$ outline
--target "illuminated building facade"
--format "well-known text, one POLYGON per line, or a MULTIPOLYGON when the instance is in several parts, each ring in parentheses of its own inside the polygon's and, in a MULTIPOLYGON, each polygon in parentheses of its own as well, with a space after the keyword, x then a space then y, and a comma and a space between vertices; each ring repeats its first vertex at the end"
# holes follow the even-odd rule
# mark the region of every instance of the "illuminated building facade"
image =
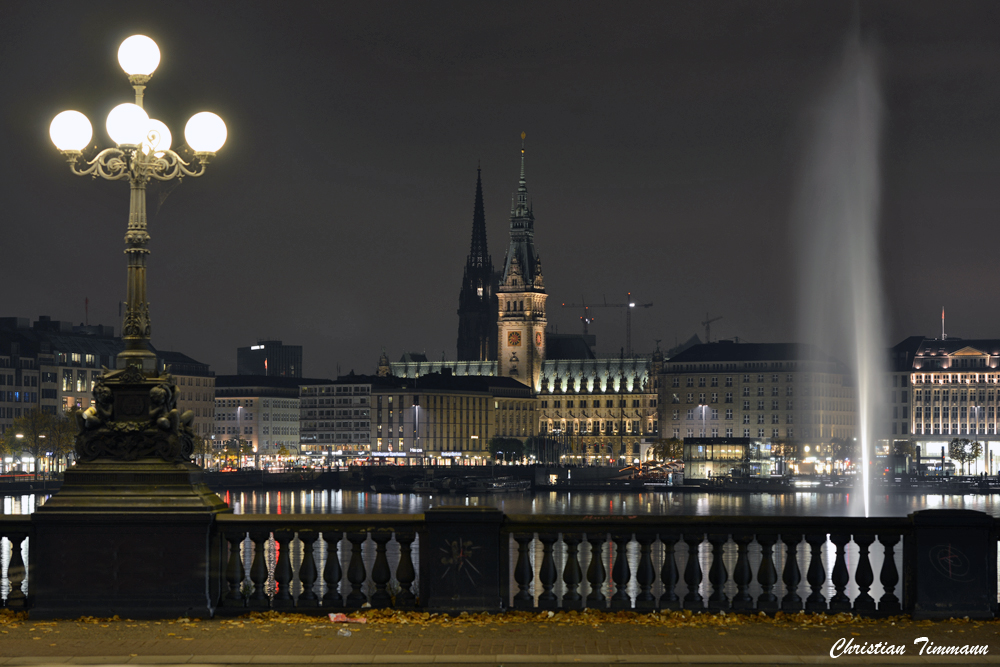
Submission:
POLYGON ((662 355, 655 353, 650 357, 607 359, 577 359, 547 360, 543 365, 538 399, 539 409, 538 435, 558 439, 562 444, 560 454, 566 462, 617 464, 630 463, 639 457, 643 440, 650 442, 659 437, 659 416, 657 412, 657 373, 662 366, 662 355))
POLYGON ((393 378, 394 382, 373 386, 372 450, 374 455, 410 459, 410 462, 439 463, 448 460, 465 463, 484 463, 489 458, 488 441, 496 435, 502 435, 498 430, 497 423, 503 423, 503 431, 513 437, 519 430, 526 435, 534 421, 536 403, 531 389, 514 379, 483 376, 457 376, 446 370, 442 373, 423 375, 417 379, 393 378))
POLYGON ((255 453, 265 461, 274 456, 293 456, 299 454, 300 400, 300 385, 319 385, 325 380, 239 375, 216 376, 215 427, 212 447, 217 455, 225 448, 225 442, 243 438, 255 453))
POLYGON ((114 327, 99 325, 77 325, 43 316, 33 323, 27 318, 0 318, 0 434, 26 411, 36 409, 52 414, 59 414, 70 409, 90 407, 92 400, 92 389, 102 372, 102 367, 113 367, 115 358, 122 347, 120 338, 114 337, 114 327))
POLYGON ((498 289, 498 376, 513 378, 538 391, 545 354, 545 329, 547 322, 545 306, 547 295, 544 288, 541 261, 533 244, 534 226, 533 212, 528 202, 525 173, 524 150, 522 146, 519 183, 510 218, 510 240, 498 289))
POLYGON ((459 327, 457 345, 457 359, 461 361, 484 361, 495 360, 497 356, 497 285, 498 277, 494 272, 492 262, 488 252, 481 178, 481 170, 478 169, 470 252, 464 269, 462 287, 459 299, 459 327))
POLYGON ((886 387, 891 429, 887 439, 908 439, 920 446, 922 457, 941 457, 942 450, 947 455, 948 445, 953 438, 966 438, 983 443, 983 454, 970 471, 996 473, 1000 443, 997 426, 1000 421, 1000 339, 929 339, 921 337, 909 337, 891 350, 893 367, 886 387))
POLYGON ((852 440, 857 437, 856 391, 851 377, 844 366, 812 346, 799 344, 755 344, 720 341, 694 346, 664 362, 659 388, 659 412, 664 436, 685 440, 689 438, 749 438, 759 441, 794 443, 797 460, 813 464, 819 471, 828 468, 827 458, 831 453, 831 442, 852 440))
POLYGON ((382 378, 349 374, 331 382, 327 381, 319 384, 308 384, 300 386, 300 448, 303 454, 341 460, 362 456, 371 451, 371 413, 373 382, 383 382, 382 378))
POLYGON ((237 348, 237 374, 274 377, 302 378, 302 346, 285 345, 279 340, 261 340, 256 345, 237 348))

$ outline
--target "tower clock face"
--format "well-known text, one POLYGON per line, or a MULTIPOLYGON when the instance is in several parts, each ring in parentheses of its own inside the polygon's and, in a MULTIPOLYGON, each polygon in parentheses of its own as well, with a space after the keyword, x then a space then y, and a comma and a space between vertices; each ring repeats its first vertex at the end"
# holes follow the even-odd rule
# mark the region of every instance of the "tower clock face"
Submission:
POLYGON ((536 332, 535 337, 535 341, 536 347, 542 347, 543 337, 541 332, 536 332))
POLYGON ((509 331, 508 334, 508 346, 512 347, 521 346, 521 332, 517 331, 509 331))

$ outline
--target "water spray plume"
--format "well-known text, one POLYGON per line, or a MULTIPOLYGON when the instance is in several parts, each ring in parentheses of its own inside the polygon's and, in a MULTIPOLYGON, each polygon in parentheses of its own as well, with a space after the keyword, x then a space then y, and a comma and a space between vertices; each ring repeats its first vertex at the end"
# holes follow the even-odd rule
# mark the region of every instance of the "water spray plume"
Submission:
MULTIPOLYGON (((800 250, 800 336, 848 364, 855 386, 858 409, 857 432, 864 513, 869 516, 869 463, 874 457, 874 438, 884 401, 879 383, 887 369, 882 290, 878 258, 878 234, 880 185, 879 148, 882 110, 878 87, 877 68, 871 45, 863 43, 857 26, 848 39, 841 62, 819 99, 812 125, 812 137, 806 153, 794 216, 800 250)), ((849 437, 844 425, 821 425, 820 438, 849 437)))

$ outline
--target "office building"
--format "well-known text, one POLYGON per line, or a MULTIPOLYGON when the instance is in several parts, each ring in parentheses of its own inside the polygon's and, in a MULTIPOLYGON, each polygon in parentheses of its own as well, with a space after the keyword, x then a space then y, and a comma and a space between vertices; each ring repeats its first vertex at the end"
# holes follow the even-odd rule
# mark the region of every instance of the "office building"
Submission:
POLYGON ((302 346, 285 345, 279 340, 263 340, 254 345, 237 349, 237 375, 245 375, 292 378, 302 378, 302 346))

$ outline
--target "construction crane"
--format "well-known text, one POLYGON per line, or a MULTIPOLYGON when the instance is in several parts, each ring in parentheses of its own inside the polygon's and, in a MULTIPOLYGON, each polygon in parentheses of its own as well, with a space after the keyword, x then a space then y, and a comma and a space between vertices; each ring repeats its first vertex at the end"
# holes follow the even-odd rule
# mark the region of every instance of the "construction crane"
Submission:
POLYGON ((632 335, 631 315, 634 308, 650 308, 654 303, 645 303, 643 304, 635 303, 629 291, 627 303, 616 303, 608 304, 605 297, 604 303, 590 305, 585 303, 585 299, 581 299, 581 303, 577 304, 571 304, 563 303, 561 307, 580 307, 584 308, 584 315, 580 318, 584 325, 584 335, 588 332, 587 325, 595 319, 589 316, 589 308, 607 307, 616 308, 626 308, 626 314, 627 327, 626 336, 626 356, 631 357, 633 353, 631 341, 632 335))
POLYGON ((714 318, 709 318, 709 313, 706 313, 706 320, 701 323, 705 328, 706 338, 706 343, 711 342, 710 333, 710 327, 711 323, 722 319, 722 316, 718 316, 714 318))
POLYGON ((585 298, 581 297, 581 304, 571 304, 561 303, 562 307, 583 307, 583 314, 579 318, 582 323, 584 336, 588 334, 588 325, 597 319, 589 315, 589 310, 590 306, 585 302, 585 298))

